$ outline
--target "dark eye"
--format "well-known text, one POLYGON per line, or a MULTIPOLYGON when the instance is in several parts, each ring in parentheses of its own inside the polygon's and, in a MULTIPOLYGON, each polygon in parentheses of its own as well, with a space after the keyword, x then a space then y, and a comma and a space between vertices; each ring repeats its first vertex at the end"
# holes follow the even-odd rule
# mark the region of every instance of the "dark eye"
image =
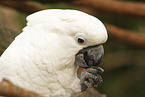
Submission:
POLYGON ((84 34, 82 33, 77 33, 75 36, 75 41, 76 39, 77 43, 85 45, 84 44, 86 43, 86 39, 84 34))
POLYGON ((79 43, 83 44, 85 41, 83 38, 79 37, 78 36, 78 41, 77 39, 78 43, 79 43))

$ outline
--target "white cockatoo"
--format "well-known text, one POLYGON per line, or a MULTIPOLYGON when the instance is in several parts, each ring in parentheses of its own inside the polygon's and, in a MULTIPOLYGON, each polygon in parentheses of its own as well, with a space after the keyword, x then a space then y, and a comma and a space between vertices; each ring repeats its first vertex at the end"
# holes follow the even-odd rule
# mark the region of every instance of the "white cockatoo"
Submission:
MULTIPOLYGON (((91 65, 95 67, 95 65, 99 63, 103 55, 103 51, 99 44, 106 42, 107 38, 107 32, 102 22, 93 16, 87 14, 83 12, 75 10, 48 9, 50 10, 45 10, 37 12, 28 16, 27 19, 27 26, 23 29, 22 33, 18 35, 15 39, 0 57, 0 78, 5 78, 7 79, 16 85, 21 87, 35 92, 45 97, 73 97, 82 91, 80 81, 78 77, 77 72, 79 65, 83 68, 87 68, 91 65), (81 52, 81 54, 77 53, 85 48, 85 52, 89 52, 87 53, 81 52), (95 47, 96 48, 91 50, 87 48, 91 46, 91 48, 95 47), (97 59, 91 59, 93 56, 97 59)), ((92 72, 94 72, 92 68, 92 72)), ((87 87, 87 83, 86 84, 87 87)))

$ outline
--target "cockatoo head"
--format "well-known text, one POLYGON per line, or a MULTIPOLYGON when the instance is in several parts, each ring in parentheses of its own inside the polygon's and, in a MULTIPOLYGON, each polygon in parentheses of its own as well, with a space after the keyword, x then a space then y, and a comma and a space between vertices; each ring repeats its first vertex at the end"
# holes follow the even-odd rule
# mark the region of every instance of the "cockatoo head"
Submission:
MULTIPOLYGON (((93 16, 87 14, 83 12, 75 10, 64 10, 52 9, 50 10, 45 10, 38 12, 35 13, 27 17, 28 22, 27 25, 26 29, 33 30, 32 32, 35 32, 35 34, 40 33, 38 34, 39 38, 36 38, 40 40, 41 42, 44 38, 44 36, 42 40, 40 34, 43 33, 44 33, 46 39, 45 42, 46 43, 48 43, 48 45, 46 44, 45 47, 46 48, 51 46, 56 51, 52 54, 55 54, 56 57, 54 58, 59 59, 69 57, 71 61, 75 56, 81 49, 91 46, 95 46, 103 43, 106 42, 107 38, 107 32, 102 22, 93 16)), ((61 64, 60 66, 64 68, 61 64)), ((102 52, 102 51, 100 53, 104 54, 102 52)))

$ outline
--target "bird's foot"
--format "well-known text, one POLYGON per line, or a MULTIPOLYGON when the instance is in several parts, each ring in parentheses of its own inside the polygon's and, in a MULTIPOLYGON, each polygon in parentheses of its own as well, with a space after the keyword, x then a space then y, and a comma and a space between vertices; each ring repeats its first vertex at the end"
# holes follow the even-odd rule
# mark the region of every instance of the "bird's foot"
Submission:
POLYGON ((81 92, 85 91, 87 88, 97 87, 100 86, 103 82, 103 80, 100 74, 101 73, 105 72, 104 71, 102 68, 98 67, 90 67, 92 68, 83 69, 85 70, 81 72, 81 78, 80 82, 81 88, 81 92))

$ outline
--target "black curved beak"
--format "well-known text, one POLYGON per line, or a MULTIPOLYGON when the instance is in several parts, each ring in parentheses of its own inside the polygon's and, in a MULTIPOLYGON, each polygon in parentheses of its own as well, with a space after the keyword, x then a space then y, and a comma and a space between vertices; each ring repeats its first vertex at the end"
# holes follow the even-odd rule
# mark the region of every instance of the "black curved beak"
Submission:
POLYGON ((75 57, 75 63, 82 68, 87 68, 97 66, 99 63, 100 65, 100 63, 102 59, 104 54, 104 50, 102 45, 97 45, 99 46, 95 46, 84 48, 77 53, 75 57))

